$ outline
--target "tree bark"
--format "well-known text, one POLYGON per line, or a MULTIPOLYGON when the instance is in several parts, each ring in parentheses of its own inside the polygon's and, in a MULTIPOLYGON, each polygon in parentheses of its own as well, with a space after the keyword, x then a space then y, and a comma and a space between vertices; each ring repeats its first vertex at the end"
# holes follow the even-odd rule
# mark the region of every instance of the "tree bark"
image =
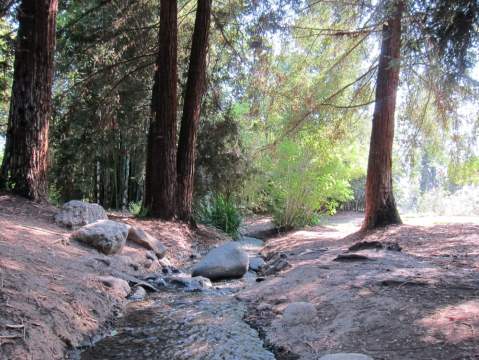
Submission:
POLYGON ((145 179, 145 191, 144 206, 151 216, 168 220, 173 218, 176 214, 176 182, 177 178, 176 163, 177 91, 177 2, 170 0, 161 0, 160 9, 159 52, 157 60, 152 98, 152 115, 148 137, 146 174, 145 179))
POLYGON ((47 163, 49 120, 51 113, 51 97, 53 77, 53 66, 55 45, 56 17, 58 5, 58 0, 23 0, 20 6, 18 14, 19 27, 18 31, 14 67, 13 83, 5 151, 0 177, 0 187, 7 188, 20 195, 35 200, 40 200, 47 197, 47 163))
POLYGON ((178 180, 177 184, 178 218, 184 221, 191 221, 196 153, 196 142, 199 123, 202 97, 205 89, 206 65, 206 60, 208 45, 208 40, 211 12, 211 0, 198 0, 195 24, 193 35, 188 75, 185 94, 180 134, 179 139, 177 164, 178 180))
POLYGON ((365 230, 392 224, 400 224, 401 220, 398 212, 393 194, 392 173, 392 151, 394 135, 394 121, 396 102, 396 96, 399 82, 401 39, 401 21, 404 5, 402 1, 395 2, 389 18, 383 26, 381 51, 380 55, 376 91, 376 97, 369 154, 366 188, 366 207, 363 228, 365 230))

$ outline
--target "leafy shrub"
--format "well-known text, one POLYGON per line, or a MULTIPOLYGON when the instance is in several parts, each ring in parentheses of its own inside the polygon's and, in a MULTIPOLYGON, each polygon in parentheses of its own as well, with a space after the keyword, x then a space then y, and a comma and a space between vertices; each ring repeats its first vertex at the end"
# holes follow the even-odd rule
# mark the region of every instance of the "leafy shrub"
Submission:
POLYGON ((128 206, 128 209, 131 214, 135 217, 139 218, 146 217, 147 215, 147 210, 142 206, 142 202, 140 201, 136 201, 138 202, 130 202, 128 206))
POLYGON ((261 167, 265 171, 252 183, 255 192, 268 200, 267 206, 272 214, 276 225, 283 228, 294 228, 318 224, 320 213, 334 213, 339 204, 352 198, 352 191, 349 184, 351 178, 357 176, 357 172, 348 163, 347 154, 352 153, 348 148, 344 149, 344 154, 339 151, 334 153, 330 152, 331 144, 327 139, 305 136, 298 141, 286 140, 279 144, 274 154, 264 159, 261 167))
POLYGON ((239 234, 239 228, 241 224, 241 215, 231 198, 228 198, 220 194, 216 194, 208 198, 203 199, 200 203, 196 211, 196 217, 198 222, 216 227, 234 238, 238 238, 239 234))

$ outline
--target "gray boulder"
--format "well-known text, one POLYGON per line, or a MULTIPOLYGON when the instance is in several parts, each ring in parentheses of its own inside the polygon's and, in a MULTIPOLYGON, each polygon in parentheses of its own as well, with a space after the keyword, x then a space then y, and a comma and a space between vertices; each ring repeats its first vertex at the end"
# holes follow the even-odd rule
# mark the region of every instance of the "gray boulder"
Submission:
POLYGON ((307 324, 313 322, 317 316, 317 311, 314 305, 310 303, 306 302, 296 302, 294 303, 290 303, 285 309, 283 313, 283 321, 291 325, 307 324))
POLYGON ((129 229, 129 226, 125 224, 109 220, 100 220, 94 223, 86 225, 77 230, 71 234, 71 239, 81 242, 90 246, 107 255, 115 254, 120 252, 125 244, 129 229))
POLYGON ((135 227, 131 227, 128 234, 127 240, 135 243, 149 250, 152 250, 156 255, 160 259, 164 257, 166 253, 167 249, 160 241, 143 230, 143 229, 135 227))
POLYGON ((214 281, 225 279, 240 278, 247 272, 249 264, 249 258, 246 252, 238 247, 238 245, 233 242, 229 242, 211 250, 208 253, 202 260, 193 267, 192 276, 202 276, 214 281))
POLYGON ((108 219, 106 212, 100 205, 85 202, 77 200, 73 200, 64 204, 61 209, 60 212, 55 215, 55 222, 59 225, 69 228, 77 228, 94 222, 98 220, 103 220, 108 219))
POLYGON ((265 265, 265 261, 260 257, 258 256, 254 256, 256 257, 250 257, 249 262, 249 269, 255 272, 257 272, 265 265))
POLYGON ((130 293, 131 289, 127 281, 124 280, 116 277, 110 276, 99 276, 98 279, 101 283, 111 290, 114 294, 118 294, 119 296, 124 298, 125 297, 130 293))
POLYGON ((321 357, 319 360, 375 360, 371 357, 363 354, 357 353, 338 353, 334 354, 329 354, 321 357))

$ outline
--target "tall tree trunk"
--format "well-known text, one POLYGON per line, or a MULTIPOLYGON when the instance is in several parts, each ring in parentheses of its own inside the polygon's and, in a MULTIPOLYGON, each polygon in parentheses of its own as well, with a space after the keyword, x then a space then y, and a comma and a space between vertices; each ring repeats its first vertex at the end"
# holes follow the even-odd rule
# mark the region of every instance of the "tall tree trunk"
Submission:
POLYGON ((18 14, 19 28, 17 38, 14 69, 14 76, 7 133, 5 152, 0 178, 0 187, 10 188, 13 192, 31 199, 40 200, 47 196, 47 161, 49 120, 51 113, 51 98, 55 41, 56 19, 58 0, 23 0, 20 6, 18 14))
POLYGON ((193 193, 195 164, 196 156, 196 141, 200 115, 201 102, 205 86, 206 60, 211 10, 211 0, 198 0, 195 24, 193 35, 188 76, 185 95, 178 149, 177 169, 178 175, 178 190, 177 194, 178 208, 178 217, 182 220, 189 221, 191 217, 193 193))
POLYGON ((176 166, 177 88, 177 2, 170 0, 161 0, 160 9, 159 50, 156 67, 152 103, 152 115, 148 138, 144 205, 151 216, 166 219, 172 219, 176 213, 176 180, 177 175, 176 166))
POLYGON ((392 187, 392 151, 394 135, 394 121, 397 89, 399 82, 401 39, 401 21, 404 5, 402 1, 396 1, 393 6, 390 17, 383 26, 381 51, 380 55, 376 91, 376 97, 369 154, 366 188, 366 208, 363 229, 370 229, 391 224, 400 224, 401 220, 397 210, 392 187))

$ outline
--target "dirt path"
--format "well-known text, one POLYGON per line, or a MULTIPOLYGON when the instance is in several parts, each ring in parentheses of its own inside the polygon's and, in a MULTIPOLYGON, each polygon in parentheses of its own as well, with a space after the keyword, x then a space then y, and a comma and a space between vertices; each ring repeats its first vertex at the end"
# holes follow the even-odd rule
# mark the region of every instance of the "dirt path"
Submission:
POLYGON ((479 359, 479 225, 457 223, 448 225, 422 220, 422 226, 402 225, 371 233, 362 239, 354 234, 362 218, 353 214, 342 214, 323 226, 295 232, 269 240, 264 251, 265 255, 275 253, 286 254, 290 267, 242 294, 240 298, 249 304, 249 321, 261 330, 267 342, 284 351, 277 358, 315 359, 327 353, 356 352, 367 354, 376 359, 445 359, 479 359), (318 316, 308 324, 289 324, 281 315, 288 304, 297 301, 314 303, 318 316), (403 251, 379 250, 371 249, 354 252, 358 257, 349 261, 335 261, 338 255, 344 254, 348 247, 360 240, 398 243, 403 251))

